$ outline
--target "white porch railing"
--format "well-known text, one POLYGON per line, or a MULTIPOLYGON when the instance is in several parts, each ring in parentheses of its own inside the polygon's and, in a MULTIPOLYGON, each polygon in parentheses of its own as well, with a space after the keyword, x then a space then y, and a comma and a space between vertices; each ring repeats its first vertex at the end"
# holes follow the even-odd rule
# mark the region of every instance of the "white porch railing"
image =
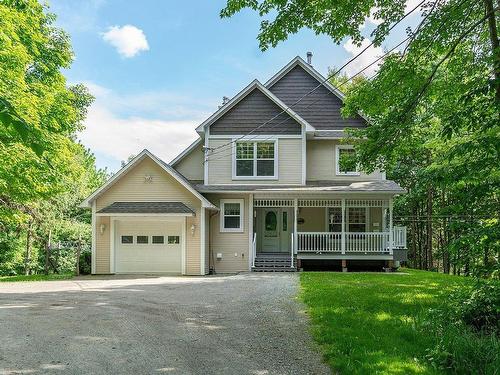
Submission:
POLYGON ((257 255, 256 248, 257 233, 254 233, 252 245, 252 267, 255 267, 255 260, 257 255))
POLYGON ((359 232, 354 233, 349 231, 346 235, 346 252, 353 253, 361 252, 362 253, 380 253, 389 251, 389 232, 359 232))
MULTIPOLYGON (((323 252, 342 253, 342 233, 324 232, 298 232, 298 252, 323 252)), ((345 232, 345 252, 377 253, 388 252, 389 232, 368 232, 358 233, 345 232)))
POLYGON ((406 227, 396 226, 398 227, 393 227, 393 234, 394 248, 401 249, 406 249, 407 245, 407 232, 406 227))
POLYGON ((298 246, 297 251, 302 252, 341 252, 341 233, 325 232, 298 232, 298 246))

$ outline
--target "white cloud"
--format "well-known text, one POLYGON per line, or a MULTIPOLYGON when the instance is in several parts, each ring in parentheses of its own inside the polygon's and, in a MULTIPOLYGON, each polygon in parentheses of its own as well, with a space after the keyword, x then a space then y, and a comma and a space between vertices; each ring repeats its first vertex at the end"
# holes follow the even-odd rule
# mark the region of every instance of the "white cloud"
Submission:
POLYGON ((194 140, 197 136, 194 129, 198 123, 191 121, 165 121, 135 117, 121 118, 100 105, 95 105, 90 108, 85 124, 87 128, 78 136, 82 143, 93 151, 107 156, 117 160, 126 160, 130 155, 135 154, 146 148, 163 160, 170 161, 194 140))
POLYGON ((172 94, 164 93, 145 93, 134 96, 118 95, 111 90, 91 82, 84 82, 96 99, 89 110, 85 124, 86 128, 78 136, 82 143, 97 154, 116 161, 126 160, 130 155, 135 154, 146 148, 165 161, 169 162, 198 137, 195 131, 196 126, 200 124, 207 115, 205 111, 191 109, 198 100, 178 97, 172 94), (157 105, 162 107, 165 113, 171 113, 167 116, 129 115, 123 115, 124 111, 137 109, 154 97, 164 98, 148 105, 157 105), (161 106, 158 101, 163 101, 161 106))
POLYGON ((132 25, 125 25, 121 27, 117 26, 113 26, 108 29, 108 31, 102 34, 103 40, 115 47, 120 55, 127 58, 133 57, 140 52, 149 50, 149 46, 144 32, 140 29, 132 25))
MULTIPOLYGON (((384 50, 380 47, 371 46, 357 58, 351 63, 346 67, 345 71, 349 76, 355 74, 370 64, 374 61, 380 56, 384 54, 384 50)), ((358 54, 372 42, 367 39, 363 40, 360 47, 353 43, 352 39, 349 39, 343 46, 346 51, 352 55, 352 58, 358 54)), ((382 62, 382 60, 365 70, 364 73, 365 75, 369 76, 373 74, 377 71, 378 67, 382 62)))

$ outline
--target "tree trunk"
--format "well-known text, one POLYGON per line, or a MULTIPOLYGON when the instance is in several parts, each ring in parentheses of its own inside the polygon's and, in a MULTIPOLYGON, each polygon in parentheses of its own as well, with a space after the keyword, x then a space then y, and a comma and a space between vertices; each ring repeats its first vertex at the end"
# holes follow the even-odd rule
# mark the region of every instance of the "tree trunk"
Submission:
POLYGON ((80 273, 79 268, 79 263, 81 251, 81 237, 80 235, 78 240, 77 247, 76 260, 76 264, 75 275, 78 276, 79 276, 80 273))
POLYGON ((414 268, 417 268, 417 256, 416 235, 416 220, 415 222, 416 214, 416 209, 417 208, 413 207, 411 213, 412 217, 410 218, 411 222, 411 249, 414 268))
POLYGON ((47 276, 49 272, 49 261, 51 245, 51 230, 49 230, 48 239, 45 250, 45 259, 44 272, 47 276))
POLYGON ((432 187, 429 187, 427 194, 427 252, 427 269, 432 269, 433 267, 433 223, 432 219, 433 203, 433 192, 432 187))
POLYGON ((27 232, 26 243, 25 265, 25 275, 29 275, 31 270, 30 271, 31 255, 31 250, 32 234, 32 230, 33 220, 31 217, 28 222, 27 232))
POLYGON ((493 0, 483 0, 485 4, 485 9, 487 14, 489 14, 488 19, 489 34, 492 51, 493 62, 495 82, 496 98, 499 103, 500 101, 500 46, 496 21, 496 13, 498 10, 494 12, 494 7, 493 0))

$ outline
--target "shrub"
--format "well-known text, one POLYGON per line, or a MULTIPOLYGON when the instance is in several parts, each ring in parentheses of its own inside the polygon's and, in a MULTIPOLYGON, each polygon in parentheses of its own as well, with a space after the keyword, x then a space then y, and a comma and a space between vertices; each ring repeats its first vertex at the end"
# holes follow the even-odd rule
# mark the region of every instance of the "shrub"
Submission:
POLYGON ((79 268, 80 274, 84 275, 86 274, 90 274, 91 272, 91 251, 82 251, 81 255, 80 253, 79 268))
POLYGON ((431 311, 421 320, 420 328, 423 334, 434 334, 436 345, 427 349, 427 358, 435 368, 453 373, 476 374, 494 374, 500 366, 500 283, 496 280, 479 280, 472 286, 463 285, 450 294, 439 308, 431 311))
POLYGON ((460 289, 450 295, 450 304, 452 315, 450 318, 458 320, 478 333, 500 335, 500 283, 496 280, 478 280, 473 287, 460 289))

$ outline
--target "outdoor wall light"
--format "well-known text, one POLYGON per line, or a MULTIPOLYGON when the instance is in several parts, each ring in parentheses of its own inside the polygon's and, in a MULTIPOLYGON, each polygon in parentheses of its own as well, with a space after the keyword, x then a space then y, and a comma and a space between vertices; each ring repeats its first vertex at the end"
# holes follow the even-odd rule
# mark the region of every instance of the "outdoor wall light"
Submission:
POLYGON ((100 231, 101 236, 104 232, 106 228, 106 225, 105 224, 101 224, 99 228, 100 230, 100 231))
POLYGON ((190 228, 192 236, 193 235, 194 235, 196 227, 195 224, 192 224, 190 228))

